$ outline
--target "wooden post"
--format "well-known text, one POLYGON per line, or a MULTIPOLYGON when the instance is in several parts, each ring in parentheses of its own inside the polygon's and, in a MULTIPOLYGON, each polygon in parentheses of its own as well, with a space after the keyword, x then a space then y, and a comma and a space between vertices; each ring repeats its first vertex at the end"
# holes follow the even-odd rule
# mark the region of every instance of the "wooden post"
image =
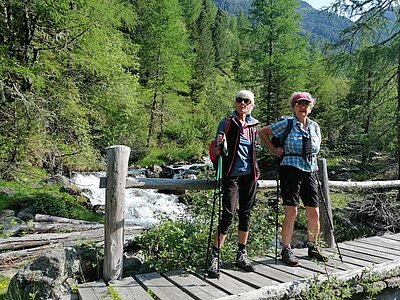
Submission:
POLYGON ((326 159, 322 158, 318 160, 318 176, 320 180, 321 189, 322 195, 320 195, 320 203, 319 207, 320 215, 320 225, 322 235, 327 247, 333 248, 335 243, 333 231, 333 222, 329 191, 328 178, 326 159))
POLYGON ((104 253, 103 276, 103 281, 108 282, 122 278, 123 258, 124 228, 125 189, 128 169, 128 164, 130 152, 130 148, 126 146, 119 145, 106 148, 107 158, 107 183, 105 207, 105 221, 104 232, 105 238, 104 253))

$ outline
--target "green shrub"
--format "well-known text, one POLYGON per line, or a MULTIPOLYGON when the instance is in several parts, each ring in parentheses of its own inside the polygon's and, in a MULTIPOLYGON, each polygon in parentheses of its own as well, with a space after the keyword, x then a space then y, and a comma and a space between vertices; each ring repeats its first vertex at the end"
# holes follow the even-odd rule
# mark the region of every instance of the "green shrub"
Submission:
MULTIPOLYGON (((162 221, 157 227, 150 230, 145 234, 136 237, 133 242, 142 252, 145 256, 146 263, 152 268, 159 272, 180 268, 192 271, 196 268, 204 266, 207 252, 207 243, 210 230, 211 216, 213 201, 213 193, 209 191, 201 191, 197 192, 189 192, 185 197, 185 201, 189 206, 189 214, 191 219, 187 219, 175 221, 167 220, 162 221)), ((260 255, 273 250, 273 245, 272 241, 275 237, 275 220, 273 210, 267 205, 263 195, 260 195, 260 200, 253 210, 251 230, 249 236, 248 251, 250 255, 260 255)), ((236 216, 228 233, 227 239, 221 251, 221 256, 224 261, 233 261, 237 247, 237 231, 238 221, 236 216)), ((217 223, 218 203, 216 203, 214 214, 214 222, 212 230, 212 237, 216 231, 217 223)))
POLYGON ((154 164, 162 165, 171 164, 179 162, 184 162, 199 161, 204 154, 204 149, 201 145, 194 143, 183 146, 171 145, 159 148, 153 148, 148 155, 136 163, 141 166, 146 166, 154 164))
POLYGON ((159 272, 166 271, 171 269, 182 268, 190 270, 195 266, 201 265, 204 261, 205 249, 206 241, 208 230, 207 226, 187 220, 177 221, 165 220, 157 227, 151 230, 146 234, 140 236, 135 239, 135 243, 142 249, 149 266, 159 272))

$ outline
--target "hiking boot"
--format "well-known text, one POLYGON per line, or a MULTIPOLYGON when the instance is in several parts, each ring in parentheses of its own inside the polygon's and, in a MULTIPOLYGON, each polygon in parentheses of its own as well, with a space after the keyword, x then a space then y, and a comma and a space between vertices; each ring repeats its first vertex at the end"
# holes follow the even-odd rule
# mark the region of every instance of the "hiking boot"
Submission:
MULTIPOLYGON (((218 256, 212 256, 211 260, 210 261, 210 266, 207 271, 208 277, 213 278, 219 278, 219 271, 218 260, 218 256)), ((221 265, 221 261, 219 261, 219 265, 221 265)))
POLYGON ((290 266, 295 266, 299 265, 299 261, 296 257, 292 251, 292 249, 288 248, 284 248, 281 253, 282 259, 282 261, 289 265, 290 266))
POLYGON ((318 247, 314 246, 309 246, 308 249, 308 254, 309 258, 314 259, 318 260, 316 261, 326 262, 328 261, 328 257, 324 255, 318 247))
POLYGON ((236 266, 243 269, 244 271, 249 272, 253 272, 255 269, 251 264, 250 260, 247 255, 247 251, 237 251, 237 253, 236 266))

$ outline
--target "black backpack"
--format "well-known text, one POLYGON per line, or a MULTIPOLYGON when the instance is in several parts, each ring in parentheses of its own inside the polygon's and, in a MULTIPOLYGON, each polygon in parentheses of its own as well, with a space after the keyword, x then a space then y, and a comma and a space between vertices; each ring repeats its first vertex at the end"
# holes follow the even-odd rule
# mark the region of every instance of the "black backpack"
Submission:
MULTIPOLYGON (((288 122, 284 132, 282 136, 280 137, 272 136, 271 141, 275 148, 279 148, 279 147, 283 148, 287 137, 289 134, 293 126, 294 117, 283 116, 278 120, 280 121, 286 119, 288 120, 288 122)), ((283 160, 284 156, 283 154, 281 157, 277 157, 280 163, 283 160)))

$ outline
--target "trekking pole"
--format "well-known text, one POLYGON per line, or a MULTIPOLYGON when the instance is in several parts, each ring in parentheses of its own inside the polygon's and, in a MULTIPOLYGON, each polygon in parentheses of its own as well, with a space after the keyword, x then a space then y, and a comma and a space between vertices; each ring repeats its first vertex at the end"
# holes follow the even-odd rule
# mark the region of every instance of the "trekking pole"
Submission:
POLYGON ((279 200, 280 186, 279 179, 280 181, 279 170, 279 162, 277 162, 276 173, 276 182, 277 186, 276 193, 275 214, 276 212, 275 219, 275 264, 277 264, 278 256, 278 241, 279 221, 279 200))
POLYGON ((339 246, 334 235, 334 229, 331 218, 330 217, 326 202, 326 201, 318 174, 315 172, 316 179, 318 184, 318 188, 321 195, 321 200, 322 200, 325 211, 328 221, 330 228, 332 232, 336 247, 337 248, 339 257, 341 262, 343 263, 343 261, 339 246))
MULTIPOLYGON (((221 155, 218 158, 217 178, 218 198, 218 228, 217 232, 218 238, 218 244, 217 249, 218 247, 217 260, 217 267, 218 273, 219 275, 220 267, 220 254, 221 232, 220 228, 221 224, 221 204, 223 195, 222 180, 222 155, 227 156, 228 154, 227 143, 226 136, 224 132, 218 132, 218 134, 223 136, 223 140, 224 140, 223 144, 220 144, 221 155)), ((218 278, 219 280, 219 276, 218 274, 218 278)))
MULTIPOLYGON (((223 194, 222 189, 222 156, 220 155, 218 159, 218 170, 217 175, 218 195, 218 228, 217 232, 218 236, 218 244, 217 249, 218 247, 217 258, 217 271, 219 275, 220 267, 220 253, 221 233, 220 227, 221 225, 221 202, 223 194)), ((219 280, 219 276, 218 274, 218 278, 219 280)))
POLYGON ((205 265, 204 280, 208 274, 208 267, 210 251, 210 247, 212 235, 214 219, 215 209, 215 204, 218 197, 218 254, 217 258, 218 266, 218 272, 219 274, 220 254, 220 229, 219 231, 220 223, 221 208, 222 186, 222 154, 227 155, 227 144, 224 132, 218 132, 218 134, 222 134, 224 138, 224 144, 220 145, 222 152, 218 157, 217 171, 215 178, 215 185, 213 197, 213 205, 212 209, 208 240, 206 258, 205 265))
POLYGON ((214 219, 215 205, 219 193, 218 186, 219 186, 218 179, 218 168, 216 174, 215 180, 216 178, 214 191, 213 198, 213 202, 211 216, 211 220, 209 230, 208 240, 207 247, 206 259, 205 263, 205 267, 204 280, 208 274, 209 273, 207 273, 209 265, 208 266, 209 262, 210 248, 212 235, 214 219))

